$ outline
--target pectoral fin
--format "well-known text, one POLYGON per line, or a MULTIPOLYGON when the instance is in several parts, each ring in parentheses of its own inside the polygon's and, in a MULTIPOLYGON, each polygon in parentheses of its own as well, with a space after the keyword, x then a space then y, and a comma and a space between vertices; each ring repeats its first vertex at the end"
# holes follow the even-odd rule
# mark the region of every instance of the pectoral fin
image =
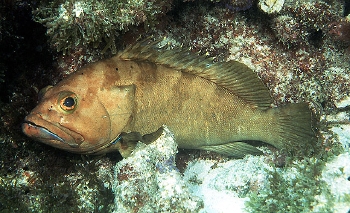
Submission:
POLYGON ((156 131, 152 133, 148 134, 146 134, 143 136, 142 137, 142 142, 146 144, 149 144, 153 142, 159 138, 162 134, 164 132, 164 128, 163 126, 161 127, 156 131))
POLYGON ((142 141, 142 137, 140 133, 136 132, 132 132, 128 133, 122 132, 124 133, 121 133, 117 140, 119 144, 117 144, 118 146, 119 151, 124 158, 128 157, 132 152, 135 148, 137 143, 140 141, 142 141))
POLYGON ((249 154, 254 155, 260 155, 263 153, 262 152, 253 146, 247 143, 243 142, 229 142, 229 143, 218 145, 201 146, 200 149, 209 151, 213 151, 218 153, 232 157, 241 158, 249 154))
POLYGON ((156 131, 154 132, 143 136, 138 132, 131 132, 127 133, 123 132, 119 136, 115 141, 117 147, 122 156, 125 158, 129 156, 135 148, 137 143, 140 142, 147 144, 149 144, 153 142, 158 139, 161 135, 163 133, 164 129, 165 128, 161 127, 156 131))

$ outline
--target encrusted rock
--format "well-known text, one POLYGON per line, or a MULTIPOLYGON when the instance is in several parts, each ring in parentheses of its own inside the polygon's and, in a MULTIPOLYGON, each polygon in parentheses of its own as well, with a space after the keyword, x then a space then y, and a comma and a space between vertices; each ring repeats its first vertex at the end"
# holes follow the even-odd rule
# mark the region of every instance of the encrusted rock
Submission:
POLYGON ((259 2, 259 6, 261 9, 263 11, 269 14, 276 13, 278 13, 282 8, 284 4, 284 0, 260 0, 259 2))
POLYGON ((175 155, 177 152, 177 146, 172 135, 166 127, 162 135, 154 142, 147 146, 140 143, 131 156, 117 163, 115 170, 115 180, 113 188, 115 195, 115 208, 114 212, 122 213, 123 212, 198 212, 202 207, 202 201, 198 198, 190 194, 175 164, 175 155))

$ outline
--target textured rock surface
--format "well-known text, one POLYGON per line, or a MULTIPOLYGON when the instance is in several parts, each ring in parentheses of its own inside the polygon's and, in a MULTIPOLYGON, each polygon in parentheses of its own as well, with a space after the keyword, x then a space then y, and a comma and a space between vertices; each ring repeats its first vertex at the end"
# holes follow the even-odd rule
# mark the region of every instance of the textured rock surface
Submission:
POLYGON ((190 193, 180 173, 177 169, 175 163, 175 156, 177 152, 177 145, 174 140, 172 135, 166 127, 164 132, 156 141, 149 145, 139 144, 131 156, 117 163, 115 171, 113 190, 115 194, 115 208, 114 212, 118 213, 125 212, 197 212, 202 206, 202 201, 198 198, 190 193))

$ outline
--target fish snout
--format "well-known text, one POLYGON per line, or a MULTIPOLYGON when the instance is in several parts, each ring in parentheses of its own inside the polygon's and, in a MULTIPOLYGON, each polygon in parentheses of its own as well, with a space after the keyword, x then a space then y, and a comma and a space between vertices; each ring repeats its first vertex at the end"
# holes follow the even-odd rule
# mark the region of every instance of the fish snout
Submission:
POLYGON ((22 132, 28 136, 32 138, 34 138, 40 141, 43 140, 54 140, 59 141, 64 143, 64 140, 60 137, 48 130, 43 127, 38 126, 33 123, 26 121, 22 123, 22 132))
POLYGON ((32 113, 27 116, 22 124, 22 129, 23 133, 29 137, 46 144, 62 149, 73 152, 80 152, 79 147, 84 141, 84 137, 81 135, 69 129, 62 126, 58 123, 48 121, 43 118, 40 113, 32 113))

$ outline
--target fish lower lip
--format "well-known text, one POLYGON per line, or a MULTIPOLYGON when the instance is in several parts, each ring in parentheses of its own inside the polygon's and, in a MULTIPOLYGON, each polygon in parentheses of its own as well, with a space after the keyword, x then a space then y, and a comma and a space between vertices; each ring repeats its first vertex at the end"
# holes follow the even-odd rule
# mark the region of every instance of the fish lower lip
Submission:
POLYGON ((52 140, 56 140, 64 143, 65 142, 62 138, 57 135, 53 133, 47 129, 41 126, 39 126, 32 122, 26 121, 22 124, 22 128, 23 132, 29 136, 32 136, 39 139, 39 138, 43 139, 52 140))

